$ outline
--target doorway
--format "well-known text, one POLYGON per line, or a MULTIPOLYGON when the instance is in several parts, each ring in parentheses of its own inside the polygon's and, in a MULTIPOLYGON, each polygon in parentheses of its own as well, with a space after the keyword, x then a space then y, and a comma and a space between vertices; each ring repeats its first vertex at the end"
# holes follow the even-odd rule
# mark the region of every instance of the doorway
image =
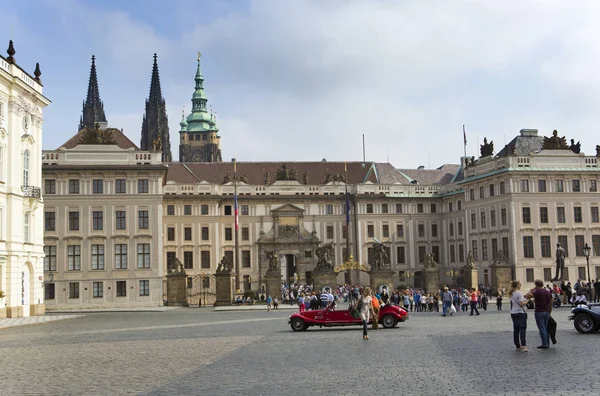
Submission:
POLYGON ((294 254, 287 254, 285 255, 286 263, 286 282, 288 285, 293 283, 295 282, 297 278, 296 257, 294 254))

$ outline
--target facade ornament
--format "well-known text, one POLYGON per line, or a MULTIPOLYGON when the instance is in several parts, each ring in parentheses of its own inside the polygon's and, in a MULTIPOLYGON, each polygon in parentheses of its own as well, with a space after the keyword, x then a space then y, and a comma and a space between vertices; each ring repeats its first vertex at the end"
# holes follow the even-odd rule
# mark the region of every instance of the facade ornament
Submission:
POLYGON ((570 148, 573 153, 579 154, 581 150, 581 145, 579 140, 577 144, 574 143, 574 139, 570 139, 571 143, 570 148))
POLYGON ((425 255, 424 262, 424 266, 426 269, 429 268, 436 268, 436 264, 437 264, 435 261, 432 253, 428 253, 425 255))
POLYGON ((484 137, 484 141, 483 145, 480 146, 480 149, 481 157, 485 157, 490 156, 493 154, 493 141, 490 141, 490 143, 487 142, 487 138, 484 137))
POLYGON ((14 48, 13 41, 11 40, 9 40, 9 46, 7 50, 7 54, 9 55, 6 59, 8 63, 13 64, 17 63, 16 62, 16 58, 15 60, 14 56, 16 52, 14 48))
POLYGON ((314 270, 314 273, 319 273, 333 271, 333 265, 331 261, 333 257, 334 249, 331 242, 319 247, 315 250, 315 254, 319 258, 314 270))
POLYGON ((554 150, 566 149, 570 149, 570 147, 567 143, 565 137, 559 137, 557 130, 554 130, 551 137, 544 137, 544 141, 542 147, 543 149, 554 150))
POLYGON ((35 76, 34 80, 40 84, 41 84, 41 80, 40 77, 42 73, 41 72, 40 68, 39 63, 36 63, 36 67, 34 71, 34 76, 35 76))
POLYGON ((112 137, 112 133, 108 130, 101 130, 99 123, 95 123, 95 129, 85 128, 81 138, 78 144, 91 144, 112 145, 116 144, 112 137))

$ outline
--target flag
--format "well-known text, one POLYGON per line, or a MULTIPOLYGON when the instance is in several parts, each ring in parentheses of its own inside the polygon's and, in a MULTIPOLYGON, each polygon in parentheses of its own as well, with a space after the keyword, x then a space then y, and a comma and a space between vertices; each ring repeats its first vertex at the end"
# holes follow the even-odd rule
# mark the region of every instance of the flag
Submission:
POLYGON ((234 214, 235 230, 238 230, 239 228, 239 214, 238 209, 237 190, 234 194, 234 214))
POLYGON ((467 144, 467 139, 465 130, 465 126, 463 124, 463 129, 464 143, 465 147, 467 144))

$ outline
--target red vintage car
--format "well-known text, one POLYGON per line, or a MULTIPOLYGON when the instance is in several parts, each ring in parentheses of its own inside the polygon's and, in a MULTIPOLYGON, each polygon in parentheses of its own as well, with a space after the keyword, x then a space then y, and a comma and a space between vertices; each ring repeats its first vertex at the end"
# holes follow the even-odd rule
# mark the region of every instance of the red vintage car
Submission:
MULTIPOLYGON (((302 331, 307 329, 311 326, 327 327, 338 326, 363 325, 361 319, 353 317, 350 309, 338 309, 332 304, 326 308, 318 310, 310 310, 302 312, 297 312, 290 316, 289 323, 293 331, 302 331)), ((396 326, 398 322, 403 322, 409 319, 408 313, 405 309, 392 305, 385 305, 380 308, 379 321, 385 328, 392 328, 396 326)))

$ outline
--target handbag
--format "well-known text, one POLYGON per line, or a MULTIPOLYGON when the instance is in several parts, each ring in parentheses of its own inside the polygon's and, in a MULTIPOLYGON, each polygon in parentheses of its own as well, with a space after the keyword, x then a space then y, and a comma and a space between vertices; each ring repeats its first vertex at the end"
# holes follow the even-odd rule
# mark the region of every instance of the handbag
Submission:
POLYGON ((526 321, 528 319, 528 315, 524 308, 523 307, 523 306, 520 307, 522 308, 524 315, 526 321))

